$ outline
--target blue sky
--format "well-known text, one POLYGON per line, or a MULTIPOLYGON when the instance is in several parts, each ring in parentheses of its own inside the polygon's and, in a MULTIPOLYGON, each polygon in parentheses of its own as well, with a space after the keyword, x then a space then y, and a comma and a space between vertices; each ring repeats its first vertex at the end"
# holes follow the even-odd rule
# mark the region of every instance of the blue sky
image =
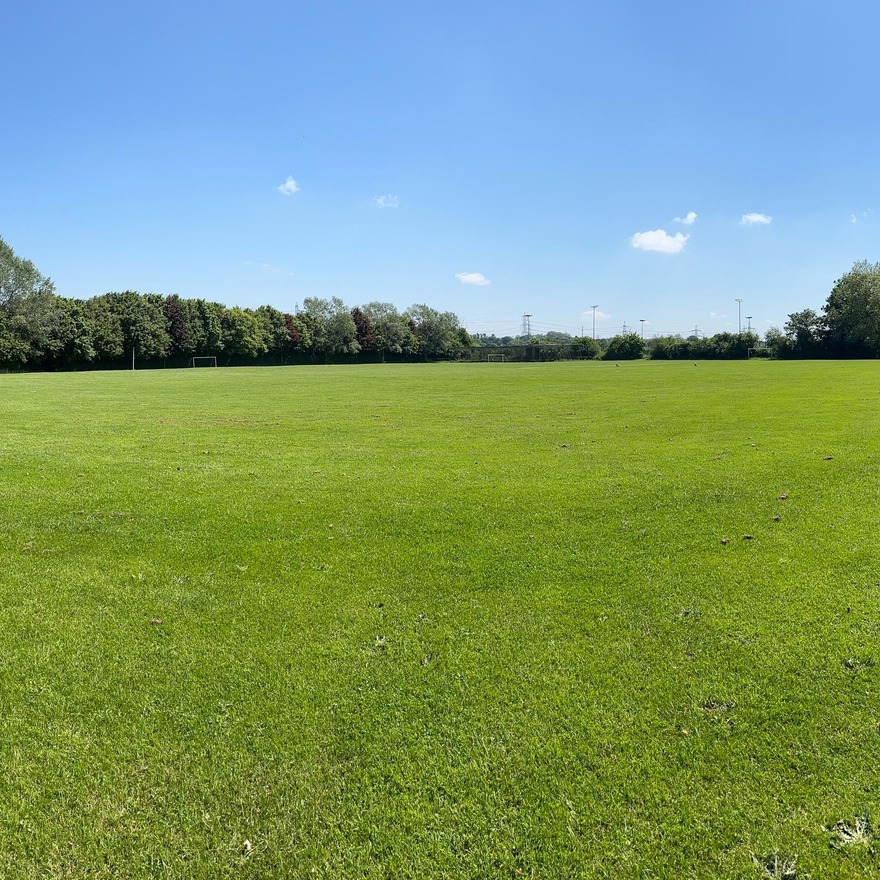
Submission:
POLYGON ((472 331, 516 333, 526 311, 535 330, 591 331, 591 305, 598 305, 598 336, 645 324, 645 333, 736 330, 740 297, 743 320, 762 331, 798 308, 820 308, 835 280, 858 259, 880 260, 880 115, 876 111, 876 47, 880 7, 872 2, 788 0, 579 3, 552 0, 523 7, 498 2, 151 2, 31 2, 6 9, 0 36, 0 79, 4 84, 4 135, 0 149, 0 236, 54 280, 59 294, 81 298, 123 288, 291 310, 307 296, 339 296, 351 305, 378 299, 405 307, 417 301, 457 313, 472 331))

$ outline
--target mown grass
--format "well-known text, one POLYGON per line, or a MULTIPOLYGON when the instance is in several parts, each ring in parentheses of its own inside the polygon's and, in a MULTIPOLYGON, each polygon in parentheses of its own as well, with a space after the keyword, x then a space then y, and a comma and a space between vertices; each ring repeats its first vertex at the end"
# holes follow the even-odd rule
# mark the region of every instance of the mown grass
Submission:
POLYGON ((4 877, 759 877, 795 860, 799 877, 874 877, 878 867, 869 831, 853 842, 838 830, 880 807, 876 759, 880 746, 880 555, 877 544, 880 363, 688 363, 380 366, 0 376, 0 874, 4 877))

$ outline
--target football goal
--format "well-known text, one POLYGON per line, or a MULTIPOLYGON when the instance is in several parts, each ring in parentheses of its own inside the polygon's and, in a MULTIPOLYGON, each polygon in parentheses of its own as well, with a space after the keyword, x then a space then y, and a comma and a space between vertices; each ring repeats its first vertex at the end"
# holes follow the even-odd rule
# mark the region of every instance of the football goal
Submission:
POLYGON ((217 367, 217 360, 216 356, 194 356, 191 360, 191 367, 217 367))
POLYGON ((487 362, 505 362, 506 358, 505 354, 501 353, 489 353, 486 358, 487 362))

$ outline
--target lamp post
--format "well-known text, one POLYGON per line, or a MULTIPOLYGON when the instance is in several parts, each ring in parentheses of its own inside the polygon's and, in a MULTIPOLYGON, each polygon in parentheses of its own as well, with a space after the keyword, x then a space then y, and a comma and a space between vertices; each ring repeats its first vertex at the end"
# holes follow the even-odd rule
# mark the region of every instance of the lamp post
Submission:
POLYGON ((747 330, 748 334, 752 332, 751 323, 752 316, 747 316, 748 325, 747 330))
POLYGON ((742 331, 741 324, 741 311, 742 299, 737 297, 735 301, 738 303, 738 332, 740 335, 742 331))
POLYGON ((644 324, 645 326, 646 319, 640 319, 641 327, 641 336, 644 341, 644 324))
POLYGON ((592 312, 592 337, 594 341, 596 337, 596 330, 595 326, 596 318, 596 313, 597 305, 591 306, 592 312))

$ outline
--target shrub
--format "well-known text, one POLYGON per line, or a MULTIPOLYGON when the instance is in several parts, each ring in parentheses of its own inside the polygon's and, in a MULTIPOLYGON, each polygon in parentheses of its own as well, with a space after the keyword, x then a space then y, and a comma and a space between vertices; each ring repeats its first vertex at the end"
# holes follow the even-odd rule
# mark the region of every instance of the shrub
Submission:
POLYGON ((635 333, 628 333, 615 336, 611 340, 608 348, 604 355, 604 360, 628 360, 639 359, 644 356, 645 342, 639 334, 635 333))

